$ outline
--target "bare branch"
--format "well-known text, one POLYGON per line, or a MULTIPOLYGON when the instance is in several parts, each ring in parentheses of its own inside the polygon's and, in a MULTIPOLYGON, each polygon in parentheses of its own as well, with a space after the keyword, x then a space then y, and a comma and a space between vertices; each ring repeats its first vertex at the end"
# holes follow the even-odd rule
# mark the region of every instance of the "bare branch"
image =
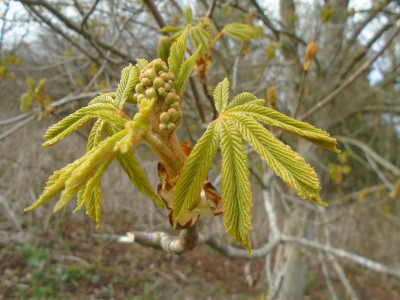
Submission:
POLYGON ((321 109, 329 103, 341 92, 350 85, 361 75, 365 72, 369 70, 370 67, 377 59, 389 46, 393 40, 400 31, 400 25, 396 27, 379 51, 377 52, 366 62, 355 72, 343 83, 336 89, 331 93, 319 102, 299 119, 303 121, 321 109))
POLYGON ((95 0, 88 12, 85 14, 81 22, 81 29, 82 29, 87 26, 87 21, 90 16, 94 11, 96 7, 100 0, 95 0))

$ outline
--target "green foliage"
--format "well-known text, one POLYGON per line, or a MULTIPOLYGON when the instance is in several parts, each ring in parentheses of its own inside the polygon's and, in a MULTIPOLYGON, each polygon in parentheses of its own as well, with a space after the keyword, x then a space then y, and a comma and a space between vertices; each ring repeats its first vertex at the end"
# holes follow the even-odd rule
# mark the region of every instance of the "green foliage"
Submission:
POLYGON ((187 7, 183 12, 183 18, 186 25, 191 25, 193 22, 193 18, 192 11, 190 7, 187 7))
MULTIPOLYGON (((183 13, 187 27, 180 31, 177 41, 166 51, 162 50, 164 58, 150 61, 138 58, 136 66, 130 65, 122 70, 121 79, 116 91, 99 95, 88 104, 49 128, 44 137, 48 140, 42 145, 50 146, 65 138, 86 123, 93 122, 86 149, 85 155, 52 175, 39 199, 25 210, 35 209, 57 194, 62 193, 54 208, 55 212, 60 210, 77 194, 76 212, 86 206, 86 214, 100 226, 102 219, 102 209, 101 178, 115 157, 131 181, 142 194, 154 200, 157 205, 172 208, 173 226, 191 226, 199 215, 213 216, 223 212, 226 231, 239 243, 244 245, 251 255, 250 239, 252 198, 245 141, 254 149, 273 171, 293 188, 305 200, 312 200, 319 205, 326 205, 319 197, 320 186, 316 173, 296 152, 276 138, 263 124, 280 128, 300 136, 315 144, 338 153, 336 142, 325 132, 306 123, 298 121, 264 106, 265 100, 246 92, 236 95, 231 101, 229 97, 229 82, 227 77, 214 88, 214 103, 220 116, 209 124, 205 132, 190 152, 191 146, 181 146, 176 135, 176 129, 182 118, 181 102, 182 92, 200 55, 209 49, 211 37, 205 21, 191 27, 193 17, 189 8, 183 13), (160 157, 159 173, 162 199, 154 190, 131 149, 142 142, 160 157), (221 197, 207 180, 207 176, 219 146, 221 150, 222 160, 221 180, 222 186, 221 197), (187 40, 190 35, 197 50, 185 61, 187 40), (139 111, 131 118, 124 111, 127 103, 136 104, 139 111)), ((244 43, 257 35, 253 26, 234 23, 225 26, 223 32, 244 43)), ((44 95, 44 80, 36 88, 34 80, 27 79, 30 90, 39 95, 44 95)), ((28 107, 31 100, 25 94, 24 107, 28 107)))
POLYGON ((243 139, 247 141, 275 173, 296 190, 299 195, 305 200, 312 200, 319 205, 326 205, 320 198, 318 192, 320 188, 316 173, 296 152, 273 136, 273 134, 258 122, 261 122, 290 131, 317 144, 336 152, 336 141, 325 132, 305 123, 295 120, 269 108, 263 107, 265 100, 259 99, 249 93, 241 93, 229 102, 229 81, 225 79, 214 89, 214 99, 216 108, 219 113, 219 117, 211 123, 192 151, 185 163, 175 189, 174 208, 174 225, 176 225, 179 218, 195 207, 198 201, 198 197, 218 146, 217 142, 220 142, 222 157, 222 200, 224 215, 224 225, 227 231, 237 242, 245 245, 250 250, 248 235, 251 225, 251 215, 250 211, 252 205, 247 156, 243 139))
POLYGON ((235 23, 231 23, 224 26, 224 33, 225 33, 232 38, 242 42, 248 42, 250 39, 257 38, 258 34, 257 35, 257 30, 252 26, 247 24, 235 23))

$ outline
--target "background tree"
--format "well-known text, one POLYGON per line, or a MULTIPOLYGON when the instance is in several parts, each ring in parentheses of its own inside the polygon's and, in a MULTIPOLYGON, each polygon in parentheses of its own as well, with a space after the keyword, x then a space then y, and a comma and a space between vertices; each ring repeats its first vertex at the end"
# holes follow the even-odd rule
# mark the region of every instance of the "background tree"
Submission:
MULTIPOLYGON (((398 220, 399 165, 398 98, 399 59, 398 54, 399 6, 397 1, 373 1, 368 5, 357 7, 345 0, 318 1, 312 4, 303 1, 279 0, 275 9, 256 1, 238 2, 198 1, 193 8, 194 20, 206 16, 212 20, 212 34, 214 38, 230 22, 242 22, 260 26, 264 38, 239 42, 223 34, 210 50, 210 58, 197 67, 207 67, 203 77, 192 76, 185 97, 193 99, 184 103, 184 128, 178 133, 192 141, 199 138, 213 115, 212 88, 227 75, 231 80, 232 94, 250 90, 259 97, 264 99, 269 89, 269 103, 281 112, 312 124, 329 132, 339 140, 342 154, 334 156, 275 130, 275 134, 295 149, 317 170, 323 187, 321 197, 330 205, 323 209, 300 201, 295 194, 269 171, 255 153, 248 152, 252 176, 254 202, 252 232, 253 258, 265 258, 269 298, 298 299, 303 296, 308 263, 318 260, 333 299, 341 296, 334 280, 339 279, 351 299, 366 297, 346 275, 340 259, 346 259, 377 272, 398 277, 398 235, 393 234, 399 225, 398 220), (372 262, 354 253, 373 258, 393 267, 372 262)), ((52 2, 23 0, 19 2, 27 13, 12 19, 13 7, 9 2, 3 2, 2 49, 2 86, 22 86, 21 92, 13 90, 2 99, 17 99, 26 90, 25 76, 28 72, 38 82, 40 78, 47 77, 46 92, 53 100, 54 118, 72 108, 65 104, 95 96, 97 91, 115 90, 121 69, 137 57, 155 58, 160 27, 183 26, 182 12, 185 8, 173 1, 136 3, 129 1, 52 2), (7 42, 15 24, 35 24, 35 29, 13 44, 7 42), (22 66, 11 59, 22 56, 22 66)), ((3 206, 16 230, 23 231, 28 221, 16 217, 32 198, 29 194, 38 194, 46 176, 55 169, 41 151, 44 172, 31 167, 32 171, 43 174, 40 180, 22 172, 7 161, 20 163, 27 151, 10 158, 10 147, 16 148, 18 141, 9 137, 1 144, 5 154, 2 178, 19 175, 26 188, 4 187, 3 206), (30 200, 21 204, 21 198, 30 200)), ((247 257, 247 252, 219 240, 221 219, 206 219, 200 239, 229 257, 247 257)), ((3 126, 2 139, 37 118, 40 109, 9 119, 10 115, 17 115, 15 102, 3 100, 3 126)), ((115 167, 111 172, 104 187, 106 199, 123 198, 121 206, 132 205, 129 193, 113 184, 121 177, 115 167)), ((135 211, 148 211, 147 217, 130 211, 146 231, 155 229, 153 223, 165 217, 136 198, 135 211)), ((142 236, 144 244, 157 243, 156 236, 134 232, 137 243, 142 236)), ((47 119, 45 124, 37 124, 37 140, 53 121, 47 119)), ((218 169, 211 171, 210 177, 220 191, 218 169)), ((105 200, 105 211, 112 211, 115 202, 105 200)), ((69 162, 74 152, 71 148, 62 158, 69 162)), ((56 159, 57 168, 66 164, 56 159)), ((77 135, 76 145, 82 141, 77 135)), ((79 134, 88 135, 85 129, 79 134)))

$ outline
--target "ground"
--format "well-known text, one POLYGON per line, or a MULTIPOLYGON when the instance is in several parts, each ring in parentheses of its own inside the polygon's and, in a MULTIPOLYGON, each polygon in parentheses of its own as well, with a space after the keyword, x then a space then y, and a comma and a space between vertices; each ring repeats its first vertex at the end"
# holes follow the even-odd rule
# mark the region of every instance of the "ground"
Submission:
MULTIPOLYGON (((249 285, 244 272, 245 260, 229 260, 219 254, 214 250, 205 245, 200 245, 193 250, 180 256, 172 256, 155 249, 132 244, 120 244, 104 236, 104 229, 95 230, 94 225, 90 220, 72 216, 52 218, 46 231, 41 230, 41 223, 31 230, 37 233, 30 242, 22 244, 10 244, 1 248, 0 257, 1 280, 0 285, 0 299, 186 299, 264 299, 267 291, 264 272, 264 259, 256 260, 251 262, 251 276, 255 282, 253 286, 249 285)), ((350 264, 347 272, 361 299, 399 299, 399 282, 391 278, 379 276, 350 264)), ((320 267, 311 265, 306 281, 306 299, 329 299, 325 282, 320 267)), ((130 215, 106 216, 105 221, 115 233, 122 234, 130 230, 130 215)), ((346 299, 344 290, 336 278, 331 278, 341 299, 346 299)))

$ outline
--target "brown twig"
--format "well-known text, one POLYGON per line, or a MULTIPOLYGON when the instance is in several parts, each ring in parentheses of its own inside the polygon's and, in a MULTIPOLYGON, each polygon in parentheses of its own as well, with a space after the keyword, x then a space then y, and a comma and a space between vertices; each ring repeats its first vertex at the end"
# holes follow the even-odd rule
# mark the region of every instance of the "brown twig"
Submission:
POLYGON ((166 24, 162 17, 157 8, 152 0, 144 0, 144 2, 148 8, 155 19, 160 28, 166 27, 166 24))

